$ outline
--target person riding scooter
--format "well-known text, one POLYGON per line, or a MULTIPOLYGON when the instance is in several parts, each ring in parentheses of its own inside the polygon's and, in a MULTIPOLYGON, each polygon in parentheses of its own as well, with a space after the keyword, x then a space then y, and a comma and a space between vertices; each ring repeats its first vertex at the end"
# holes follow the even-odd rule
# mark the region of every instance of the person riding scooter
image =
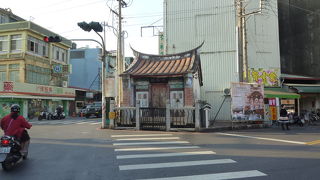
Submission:
POLYGON ((28 147, 30 142, 30 138, 27 131, 24 129, 29 129, 33 126, 32 125, 26 121, 26 120, 23 116, 19 115, 20 111, 20 106, 17 104, 13 104, 11 107, 11 113, 7 115, 1 119, 1 128, 4 132, 4 134, 9 136, 13 136, 17 138, 21 145, 21 151, 20 149, 21 154, 25 157, 27 153, 28 147))

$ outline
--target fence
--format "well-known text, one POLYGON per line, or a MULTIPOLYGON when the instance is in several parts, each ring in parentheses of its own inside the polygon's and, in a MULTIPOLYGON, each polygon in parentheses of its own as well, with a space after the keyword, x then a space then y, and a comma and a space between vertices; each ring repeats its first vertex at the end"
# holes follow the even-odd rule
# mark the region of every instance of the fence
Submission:
POLYGON ((200 110, 197 102, 196 107, 171 108, 169 103, 165 108, 140 108, 138 103, 135 107, 127 107, 115 108, 116 114, 115 123, 116 127, 134 127, 138 130, 142 129, 143 130, 165 130, 169 131, 171 127, 172 128, 193 128, 196 130, 200 130, 200 110))

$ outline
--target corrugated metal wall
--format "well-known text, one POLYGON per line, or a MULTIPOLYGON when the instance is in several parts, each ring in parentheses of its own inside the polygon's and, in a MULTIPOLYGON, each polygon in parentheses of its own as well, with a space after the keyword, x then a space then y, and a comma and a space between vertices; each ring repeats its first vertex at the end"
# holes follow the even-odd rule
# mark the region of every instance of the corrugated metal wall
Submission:
MULTIPOLYGON (((259 68, 268 69, 280 68, 280 55, 279 40, 278 15, 277 11, 278 7, 277 4, 277 0, 272 0, 268 1, 265 1, 263 8, 262 13, 255 14, 247 17, 247 30, 248 52, 248 60, 249 68, 255 68, 255 69, 259 68)), ((249 9, 256 10, 258 6, 255 2, 247 6, 247 13, 250 13, 249 9)))
MULTIPOLYGON (((201 60, 204 86, 201 89, 201 98, 214 106, 210 114, 210 119, 214 119, 219 108, 221 105, 221 109, 215 120, 231 120, 230 109, 230 104, 231 100, 228 96, 222 105, 224 97, 223 89, 230 88, 230 82, 239 82, 237 42, 236 30, 237 20, 235 4, 235 0, 164 0, 164 27, 166 42, 166 50, 167 54, 182 52, 194 48, 203 42, 205 42, 201 50, 201 60)), ((248 18, 247 33, 251 35, 248 40, 249 56, 249 67, 257 67, 266 69, 271 67, 275 68, 280 66, 278 42, 276 42, 278 35, 277 18, 263 17, 248 18), (263 30, 268 31, 269 36, 255 34, 252 37, 252 33, 263 30), (254 40, 254 43, 250 42, 250 38, 254 40), (263 21, 268 22, 265 25, 263 21), (264 40, 258 39, 263 38, 264 40)), ((265 10, 273 14, 274 9, 265 10)))
MULTIPOLYGON (((167 53, 178 53, 195 47, 204 41, 206 41, 201 49, 201 59, 204 85, 201 89, 201 98, 214 106, 214 107, 210 114, 210 119, 213 119, 224 98, 223 89, 230 87, 230 82, 234 82, 238 81, 237 65, 236 58, 236 25, 234 1, 230 0, 169 0, 164 3, 165 9, 165 30, 167 46, 167 53)), ((225 101, 217 118, 218 119, 230 119, 230 99, 225 101)))

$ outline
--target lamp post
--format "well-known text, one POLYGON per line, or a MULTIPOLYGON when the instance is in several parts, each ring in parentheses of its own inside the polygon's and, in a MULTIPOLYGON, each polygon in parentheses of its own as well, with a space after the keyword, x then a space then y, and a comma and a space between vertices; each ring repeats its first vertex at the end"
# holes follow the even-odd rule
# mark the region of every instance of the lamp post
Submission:
MULTIPOLYGON (((102 52, 101 56, 102 60, 102 74, 101 72, 102 80, 102 89, 101 87, 102 95, 102 121, 101 128, 106 128, 106 118, 107 120, 106 111, 106 94, 105 89, 106 91, 105 83, 105 79, 106 61, 106 56, 105 43, 103 37, 97 32, 102 32, 103 28, 99 22, 92 22, 88 24, 89 23, 83 22, 79 22, 78 25, 79 27, 85 31, 91 32, 90 31, 92 30, 101 38, 102 42, 102 52)), ((113 128, 113 124, 110 123, 109 128, 113 128)))

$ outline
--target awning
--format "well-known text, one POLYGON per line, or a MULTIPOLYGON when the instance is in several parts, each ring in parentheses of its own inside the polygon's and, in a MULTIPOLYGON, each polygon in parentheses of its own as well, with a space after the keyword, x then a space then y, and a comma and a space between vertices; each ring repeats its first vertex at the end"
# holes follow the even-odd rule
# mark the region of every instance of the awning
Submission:
POLYGON ((281 89, 277 90, 273 89, 271 90, 265 89, 264 92, 265 98, 280 98, 295 99, 299 99, 301 96, 298 94, 290 92, 285 92, 285 91, 281 89))
POLYGON ((298 89, 296 90, 300 93, 320 93, 320 86, 291 86, 291 88, 293 88, 298 89))

